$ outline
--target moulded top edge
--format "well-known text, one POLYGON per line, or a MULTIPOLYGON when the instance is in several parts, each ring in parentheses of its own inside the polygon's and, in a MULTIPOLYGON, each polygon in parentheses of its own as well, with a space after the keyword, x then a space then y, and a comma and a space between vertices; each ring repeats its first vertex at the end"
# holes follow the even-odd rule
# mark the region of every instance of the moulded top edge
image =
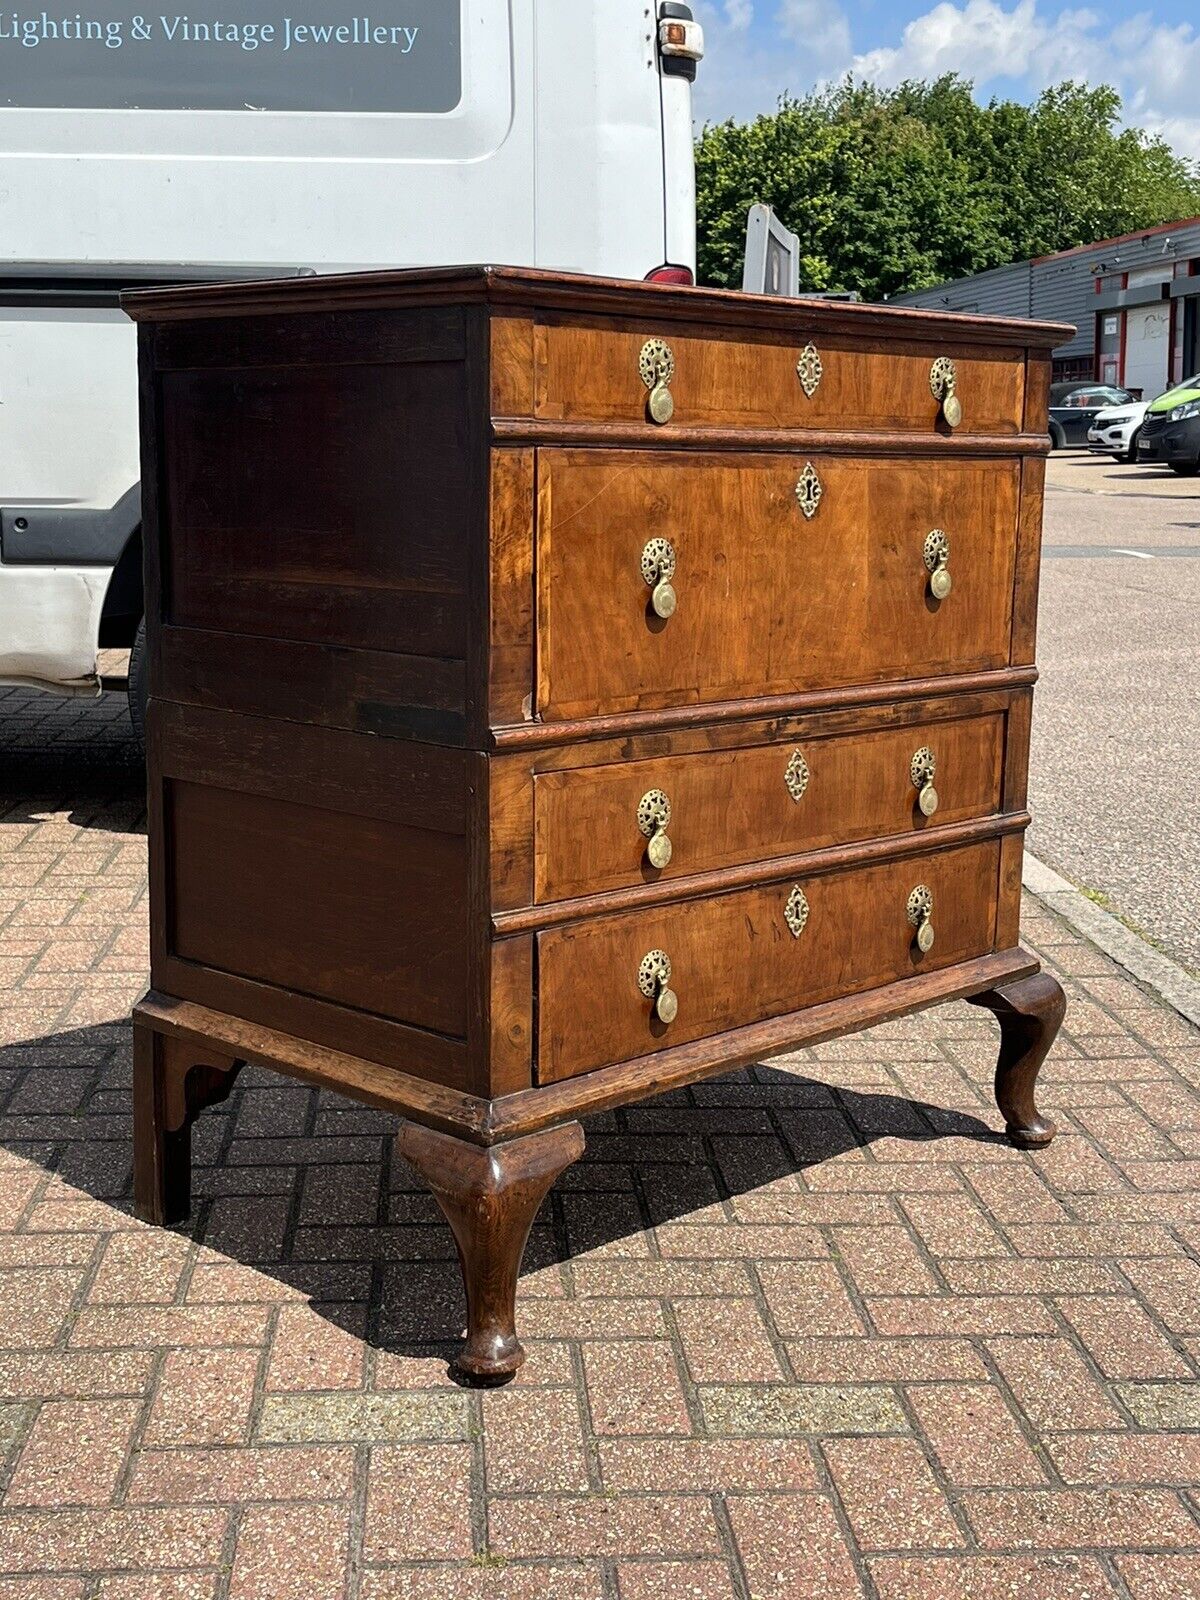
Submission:
POLYGON ((476 265, 331 274, 133 291, 122 296, 122 306, 134 320, 147 322, 335 310, 484 303, 491 306, 578 313, 594 312, 652 321, 665 320, 778 331, 792 336, 813 331, 867 335, 888 332, 903 337, 935 337, 955 343, 981 343, 1049 349, 1062 344, 1076 333, 1072 325, 990 317, 885 305, 770 297, 733 290, 680 286, 502 266, 476 265))

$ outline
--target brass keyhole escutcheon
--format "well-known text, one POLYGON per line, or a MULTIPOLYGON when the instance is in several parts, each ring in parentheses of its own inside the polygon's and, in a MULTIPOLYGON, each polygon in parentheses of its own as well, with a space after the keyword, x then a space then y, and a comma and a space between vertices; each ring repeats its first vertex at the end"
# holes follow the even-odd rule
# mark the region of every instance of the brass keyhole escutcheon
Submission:
POLYGON ((659 425, 669 424, 674 414, 674 401, 670 388, 675 371, 675 359, 670 346, 660 339, 652 339, 645 343, 640 354, 639 369, 643 383, 650 392, 648 404, 649 415, 652 421, 659 425))
POLYGON ((937 768, 936 756, 930 747, 924 745, 913 754, 910 765, 910 776, 912 784, 918 791, 918 804, 923 816, 932 817, 937 811, 941 800, 934 785, 937 768))
POLYGON ((930 373, 930 387, 934 397, 941 402, 942 414, 950 428, 958 427, 962 420, 962 405, 956 393, 957 371, 955 361, 942 355, 933 362, 930 373))
POLYGON ((801 750, 797 748, 789 759, 784 776, 785 784, 794 802, 799 803, 803 798, 809 784, 811 775, 809 766, 801 750))
POLYGON ((672 842, 667 832, 671 821, 671 802, 666 793, 660 789, 652 789, 642 797, 638 807, 638 825, 641 832, 648 840, 646 854, 651 866, 658 870, 664 870, 670 863, 673 852, 672 842))
POLYGON ((935 934, 932 922, 934 903, 932 891, 928 886, 923 884, 915 887, 908 898, 906 911, 909 925, 916 930, 916 944, 921 954, 928 954, 933 948, 935 941, 935 934))
POLYGON ((812 399, 820 385, 824 371, 821 357, 815 345, 810 341, 805 347, 797 362, 797 373, 803 392, 808 399, 812 399))
POLYGON ((951 550, 949 535, 944 529, 932 529, 926 537, 923 553, 924 564, 929 574, 929 589, 934 598, 940 602, 948 597, 953 587, 951 575, 948 566, 951 550))
POLYGON ((641 569, 644 580, 652 590, 651 605, 656 615, 665 620, 674 615, 677 607, 677 595, 672 581, 676 571, 676 552, 670 541, 664 538, 656 538, 649 541, 644 547, 641 558, 641 569))
POLYGON ((813 464, 808 461, 796 485, 795 493, 802 513, 806 520, 811 520, 818 512, 824 493, 823 485, 813 464))
POLYGON ((670 958, 664 951, 655 949, 647 953, 640 963, 638 974, 638 986, 644 997, 653 1003, 654 1014, 666 1025, 671 1025, 678 1013, 678 997, 671 988, 672 968, 670 958))
POLYGON ((809 902, 800 886, 796 884, 791 891, 784 909, 784 917, 788 927, 794 938, 798 939, 806 928, 810 914, 809 902))

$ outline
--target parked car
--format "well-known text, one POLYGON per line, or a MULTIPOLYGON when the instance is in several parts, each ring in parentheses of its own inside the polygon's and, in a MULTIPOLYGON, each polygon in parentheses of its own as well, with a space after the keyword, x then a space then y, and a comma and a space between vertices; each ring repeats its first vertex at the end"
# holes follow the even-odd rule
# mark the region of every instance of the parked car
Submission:
POLYGON ((1111 454, 1116 461, 1131 463, 1136 462, 1138 437, 1147 409, 1147 402, 1137 401, 1132 404, 1107 407, 1098 412, 1087 434, 1088 448, 1095 453, 1111 454))
MULTIPOLYGON (((329 0, 338 46, 292 52, 277 24, 242 24, 242 49, 152 19, 148 43, 95 51, 76 44, 19 51, 3 46, 0 270, 0 682, 91 696, 101 692, 98 651, 131 649, 130 699, 136 727, 145 692, 135 329, 118 304, 123 288, 292 273, 492 261, 679 283, 694 281, 695 231, 692 85, 703 50, 703 32, 682 0, 454 0, 408 0, 401 28, 329 0)), ((117 0, 97 0, 90 28, 120 42, 129 32, 117 0)))
POLYGON ((1200 472, 1200 372, 1164 394, 1149 405, 1139 437, 1137 458, 1140 463, 1164 464, 1180 475, 1193 476, 1200 472))
POLYGON ((1131 391, 1120 387, 1095 383, 1064 382, 1052 386, 1050 392, 1049 431, 1052 450, 1070 445, 1085 446, 1088 442, 1088 432, 1100 410, 1135 403, 1140 398, 1131 391))

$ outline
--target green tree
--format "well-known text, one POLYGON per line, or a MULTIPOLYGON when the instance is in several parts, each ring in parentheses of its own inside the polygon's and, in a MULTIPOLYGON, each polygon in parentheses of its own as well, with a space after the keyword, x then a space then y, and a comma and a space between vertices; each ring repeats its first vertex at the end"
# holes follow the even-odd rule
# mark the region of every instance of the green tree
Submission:
POLYGON ((908 81, 891 90, 847 80, 835 87, 780 101, 777 111, 744 125, 731 121, 705 127, 696 147, 701 281, 725 285, 740 284, 747 208, 754 202, 767 202, 802 241, 801 279, 807 288, 854 288, 871 300, 1200 213, 1200 167, 1176 156, 1162 140, 1121 125, 1121 99, 1113 89, 1067 82, 1044 92, 1030 107, 1007 99, 978 104, 970 82, 951 74, 930 82, 908 81))

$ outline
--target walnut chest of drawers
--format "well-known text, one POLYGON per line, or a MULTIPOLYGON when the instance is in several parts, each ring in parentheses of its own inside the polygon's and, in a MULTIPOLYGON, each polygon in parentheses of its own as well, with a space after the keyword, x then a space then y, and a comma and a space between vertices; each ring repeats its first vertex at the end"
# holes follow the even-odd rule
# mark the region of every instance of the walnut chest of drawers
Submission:
POLYGON ((1034 1079, 1062 1017, 1062 993, 1018 944, 1050 349, 1064 328, 477 268, 142 293, 126 302, 140 326, 148 628, 152 987, 135 1011, 136 1194, 142 1216, 177 1221, 189 1208, 189 1125, 250 1060, 398 1112, 400 1147, 440 1200, 460 1247, 470 1316, 460 1368, 481 1381, 504 1379, 524 1357, 514 1329, 514 1289, 530 1221, 551 1183, 584 1148, 578 1117, 950 998, 978 998, 1002 1025, 996 1096, 1011 1138, 1035 1146, 1054 1133, 1033 1104, 1034 1079))

